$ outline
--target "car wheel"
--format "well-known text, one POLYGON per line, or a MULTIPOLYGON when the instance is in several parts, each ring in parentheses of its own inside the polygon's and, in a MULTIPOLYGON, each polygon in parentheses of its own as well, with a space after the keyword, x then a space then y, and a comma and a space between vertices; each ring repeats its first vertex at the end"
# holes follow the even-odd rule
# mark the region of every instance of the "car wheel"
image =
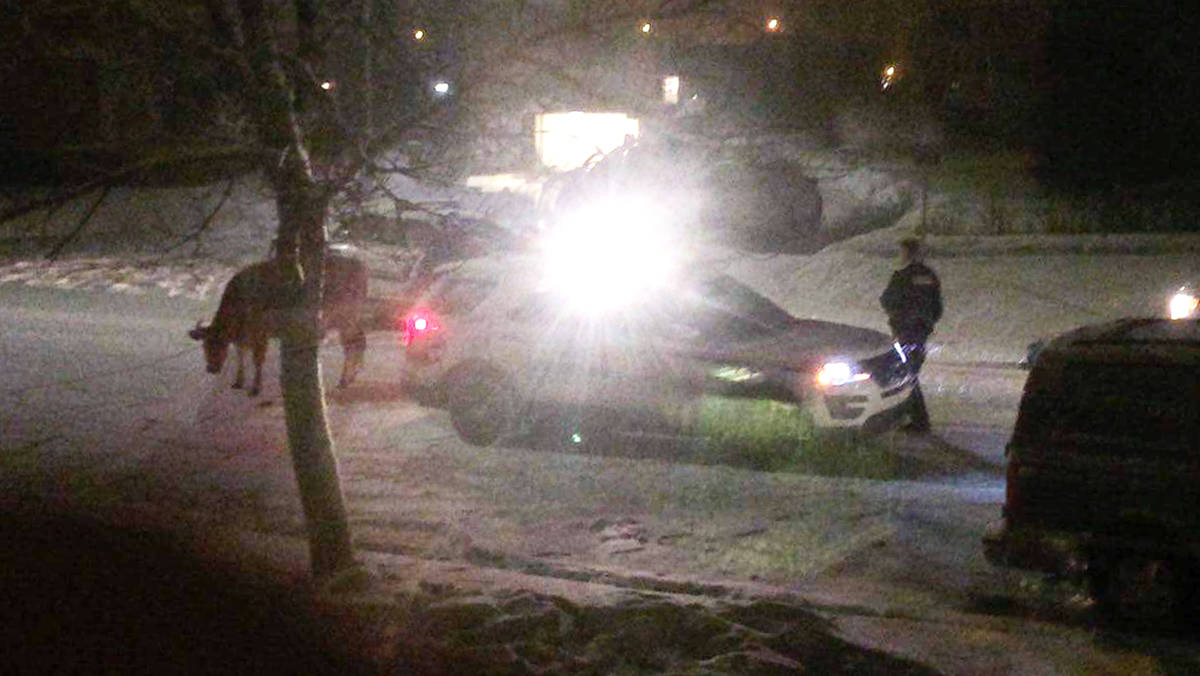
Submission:
POLYGON ((451 378, 447 393, 449 410, 452 426, 464 441, 477 446, 491 446, 512 431, 515 415, 515 391, 506 375, 495 367, 479 366, 460 371, 451 378))
POLYGON ((1178 562, 1167 559, 1161 559, 1130 553, 1107 557, 1090 566, 1089 579, 1092 594, 1104 615, 1114 619, 1151 623, 1171 619, 1180 609, 1183 570, 1178 562))

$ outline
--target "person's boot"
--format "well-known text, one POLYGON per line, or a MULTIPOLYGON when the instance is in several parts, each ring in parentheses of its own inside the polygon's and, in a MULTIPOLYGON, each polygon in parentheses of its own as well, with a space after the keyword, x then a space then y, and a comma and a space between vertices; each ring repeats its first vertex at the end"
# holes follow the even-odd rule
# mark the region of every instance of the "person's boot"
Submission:
POLYGON ((910 399, 910 412, 908 422, 900 428, 904 432, 912 434, 927 434, 931 432, 931 427, 927 411, 922 393, 918 384, 914 389, 910 399))

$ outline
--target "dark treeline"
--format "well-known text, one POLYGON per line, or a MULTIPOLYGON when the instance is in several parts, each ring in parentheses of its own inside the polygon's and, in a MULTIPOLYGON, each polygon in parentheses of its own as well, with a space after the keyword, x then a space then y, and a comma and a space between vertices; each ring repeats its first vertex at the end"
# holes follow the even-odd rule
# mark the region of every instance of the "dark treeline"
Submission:
POLYGON ((1048 88, 1036 141, 1042 157, 1042 180, 1066 189, 1092 190, 1113 187, 1134 187, 1193 177, 1200 169, 1200 135, 1197 130, 1197 103, 1200 99, 1200 11, 1194 3, 1160 0, 1131 3, 1070 1, 1055 3, 1047 43, 1048 88))
MULTIPOLYGON (((844 27, 864 24, 870 13, 842 6, 841 31, 823 31, 803 27, 747 46, 678 41, 665 60, 699 87, 710 104, 740 106, 767 123, 825 127, 840 108, 878 97, 899 112, 910 105, 937 113, 952 144, 1029 149, 1038 157, 1039 179, 1048 186, 1075 191, 1133 188, 1190 177, 1200 171, 1200 141, 1193 124, 1200 87, 1200 8, 1175 0, 1146 0, 1136 3, 1087 0, 1002 0, 971 2, 915 2, 901 17, 876 22, 869 33, 856 33, 844 27), (879 68, 893 58, 903 65, 904 77, 886 93, 879 90, 879 68)), ((116 26, 75 24, 53 33, 65 40, 120 45, 121 59, 98 60, 83 50, 60 50, 48 57, 42 43, 16 40, 0 48, 0 72, 13 96, 0 97, 0 183, 40 183, 123 163, 122 150, 147 141, 146 131, 178 143, 209 132, 236 80, 206 51, 177 36, 122 30, 116 26)), ((407 112, 422 99, 415 64, 404 63, 397 71, 410 86, 376 103, 389 115, 407 112)), ((206 181, 223 169, 200 164, 169 180, 206 181)), ((354 65, 332 60, 326 65, 335 79, 354 65)), ((143 178, 129 177, 132 182, 156 180, 151 167, 143 178)), ((344 87, 338 95, 351 96, 354 88, 344 87)))

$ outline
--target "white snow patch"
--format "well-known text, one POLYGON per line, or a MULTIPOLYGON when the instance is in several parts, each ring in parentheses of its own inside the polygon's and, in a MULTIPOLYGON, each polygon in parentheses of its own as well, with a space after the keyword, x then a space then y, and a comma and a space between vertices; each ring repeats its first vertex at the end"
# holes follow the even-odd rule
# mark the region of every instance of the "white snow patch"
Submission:
POLYGON ((102 258, 77 258, 55 261, 20 261, 0 265, 0 283, 20 283, 28 286, 135 294, 164 291, 171 297, 180 296, 196 299, 205 299, 221 287, 235 271, 235 267, 214 261, 164 262, 149 259, 132 262, 106 257, 102 258))

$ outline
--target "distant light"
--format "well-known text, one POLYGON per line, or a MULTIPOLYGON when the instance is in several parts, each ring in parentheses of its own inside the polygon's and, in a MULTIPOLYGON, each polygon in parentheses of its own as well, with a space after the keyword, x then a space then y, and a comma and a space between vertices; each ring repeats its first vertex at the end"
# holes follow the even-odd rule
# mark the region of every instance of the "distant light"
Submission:
POLYGON ((679 100, 680 84, 680 80, 679 76, 672 75, 664 78, 662 86, 663 98, 664 103, 670 105, 678 104, 679 100))
POLYGON ((641 25, 640 29, 643 34, 649 34, 652 29, 651 22, 645 22, 641 25))
POLYGON ((422 40, 427 36, 424 30, 419 28, 414 30, 413 35, 414 39, 418 41, 422 40))
POLYGON ((444 81, 440 81, 435 83, 433 88, 435 92, 440 95, 444 95, 449 93, 450 89, 450 84, 444 81))
POLYGON ((575 444, 581 444, 583 440, 582 435, 578 432, 573 432, 570 438, 571 442, 575 444))
POLYGON ((766 30, 769 32, 778 32, 781 28, 781 22, 778 18, 772 17, 767 20, 766 25, 766 30))
POLYGON ((333 89, 335 85, 332 81, 323 81, 320 85, 321 90, 329 91, 333 89))
POLYGON ((897 82, 901 75, 898 68, 898 64, 893 63, 886 64, 881 72, 880 83, 881 89, 886 90, 897 82))
POLYGON ((1186 288, 1182 288, 1172 296, 1168 305, 1168 313, 1170 318, 1174 320, 1191 318, 1196 315, 1198 308, 1200 308, 1200 299, 1186 288))

